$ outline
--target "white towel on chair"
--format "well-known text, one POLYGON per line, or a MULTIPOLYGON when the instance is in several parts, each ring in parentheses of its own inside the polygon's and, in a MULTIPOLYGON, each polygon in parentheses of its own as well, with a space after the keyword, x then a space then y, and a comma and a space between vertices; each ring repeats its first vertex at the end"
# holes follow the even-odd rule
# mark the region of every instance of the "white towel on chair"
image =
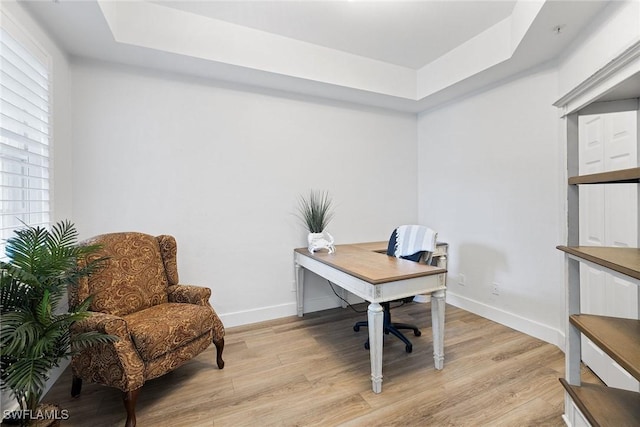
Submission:
POLYGON ((418 225, 402 225, 397 228, 396 233, 396 239, 395 256, 398 257, 412 255, 419 251, 435 252, 436 244, 437 233, 433 230, 427 227, 418 225))

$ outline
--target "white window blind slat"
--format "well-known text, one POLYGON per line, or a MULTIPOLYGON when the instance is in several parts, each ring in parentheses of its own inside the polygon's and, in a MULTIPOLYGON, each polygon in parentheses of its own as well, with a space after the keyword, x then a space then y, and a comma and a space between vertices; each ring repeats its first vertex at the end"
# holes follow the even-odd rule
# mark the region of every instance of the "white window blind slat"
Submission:
POLYGON ((18 95, 11 91, 4 91, 0 91, 0 98, 2 102, 2 113, 6 116, 10 116, 14 120, 21 123, 25 123, 32 128, 48 132, 47 130, 49 126, 49 112, 41 109, 24 99, 17 99, 18 95))
POLYGON ((41 82, 41 87, 46 87, 48 80, 48 67, 35 56, 6 30, 2 27, 1 32, 0 48, 3 54, 2 56, 22 70, 24 75, 32 80, 41 82))
POLYGON ((8 175, 16 174, 21 176, 25 175, 26 167, 27 165, 32 172, 29 176, 48 176, 49 161, 47 156, 34 153, 30 154, 29 158, 24 157, 12 156, 10 153, 2 158, 2 172, 8 175))
POLYGON ((12 236, 15 229, 28 225, 49 227, 51 214, 50 185, 50 87, 48 66, 49 60, 44 51, 14 22, 2 13, 0 40, 0 141, 0 257, 4 257, 5 240, 12 236))
POLYGON ((19 190, 26 189, 36 189, 45 191, 49 191, 48 184, 48 177, 28 177, 28 178, 14 174, 8 174, 8 179, 7 181, 8 185, 3 185, 2 190, 2 200, 12 200, 9 198, 5 197, 5 191, 19 190))
POLYGON ((24 135, 13 132, 8 129, 2 128, 2 124, 0 122, 0 144, 10 147, 17 147, 24 150, 24 146, 28 146, 31 153, 40 153, 44 155, 49 151, 48 139, 42 142, 36 141, 24 135))
POLYGON ((48 133, 48 128, 44 131, 34 128, 28 123, 20 122, 18 118, 9 116, 4 112, 0 114, 0 125, 2 129, 27 138, 32 141, 40 143, 44 145, 48 145, 49 136, 48 133))
POLYGON ((40 81, 33 79, 35 78, 39 79, 40 76, 30 76, 23 74, 19 64, 12 63, 9 59, 4 56, 7 53, 6 50, 0 50, 0 61, 2 65, 3 73, 3 84, 8 88, 12 89, 18 87, 20 87, 22 91, 26 90, 25 97, 31 100, 34 104, 38 105, 39 104, 46 105, 48 101, 46 93, 42 92, 47 90, 46 86, 40 81))
MULTIPOLYGON (((48 114, 48 107, 49 100, 42 98, 42 94, 31 90, 37 87, 33 86, 30 87, 24 84, 26 82, 17 80, 16 78, 8 73, 7 73, 6 66, 2 73, 2 77, 0 89, 3 93, 3 98, 9 100, 17 105, 21 108, 33 112, 36 116, 38 111, 42 111, 45 115, 48 114)), ((0 60, 0 66, 4 66, 6 63, 0 60)), ((37 90, 42 90, 39 86, 37 90)))

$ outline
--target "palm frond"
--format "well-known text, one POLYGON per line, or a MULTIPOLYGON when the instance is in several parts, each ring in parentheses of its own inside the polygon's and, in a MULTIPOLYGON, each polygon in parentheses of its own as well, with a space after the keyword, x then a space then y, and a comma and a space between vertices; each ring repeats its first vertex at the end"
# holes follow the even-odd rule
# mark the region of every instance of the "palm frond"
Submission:
POLYGON ((0 326, 0 341, 3 345, 0 349, 0 354, 17 358, 21 357, 29 352, 29 348, 33 346, 41 332, 40 326, 34 320, 32 313, 27 310, 21 310, 4 314, 0 326))
POLYGON ((71 353, 74 354, 87 348, 97 344, 104 344, 117 341, 119 338, 116 336, 103 334, 95 331, 91 331, 73 335, 71 342, 71 353))
POLYGON ((114 341, 117 337, 96 333, 85 335, 72 336, 70 327, 73 323, 88 317, 89 299, 66 313, 58 313, 58 307, 69 286, 75 286, 81 278, 85 277, 101 268, 106 259, 93 255, 99 247, 90 245, 77 245, 78 234, 71 222, 63 221, 52 226, 50 230, 40 227, 27 227, 16 231, 14 236, 7 240, 6 249, 7 262, 0 262, 0 310, 2 317, 0 324, 0 388, 10 390, 23 409, 34 409, 42 395, 49 370, 59 364, 61 360, 72 354, 72 348, 84 348, 93 344, 114 341))
POLYGON ((35 401, 35 405, 39 401, 44 391, 49 375, 49 370, 53 367, 48 360, 40 358, 22 358, 10 364, 3 373, 2 389, 10 388, 16 396, 20 395, 24 396, 29 400, 35 401))
POLYGON ((49 291, 45 289, 41 301, 36 305, 35 314, 35 318, 37 322, 41 324, 46 326, 50 323, 51 315, 50 293, 49 291))
POLYGON ((0 315, 20 307, 24 307, 29 300, 32 289, 29 285, 13 276, 13 275, 2 266, 2 270, 0 270, 0 315))
POLYGON ((35 263, 39 258, 40 249, 46 241, 46 229, 39 227, 28 227, 23 229, 15 230, 16 236, 7 239, 5 250, 6 256, 10 259, 12 264, 28 271, 35 263))
POLYGON ((50 250, 56 250, 60 248, 72 248, 76 245, 78 238, 78 234, 73 224, 69 221, 62 221, 53 225, 48 235, 47 243, 50 250))
POLYGON ((78 260, 83 261, 75 263, 66 273, 65 280, 66 284, 76 286, 81 278, 89 276, 104 267, 109 258, 107 257, 102 257, 88 256, 100 249, 100 245, 84 246, 73 256, 78 260))
POLYGON ((77 306, 70 308, 70 311, 74 313, 87 313, 89 310, 89 308, 93 299, 93 295, 92 297, 91 295, 83 301, 78 304, 77 306))

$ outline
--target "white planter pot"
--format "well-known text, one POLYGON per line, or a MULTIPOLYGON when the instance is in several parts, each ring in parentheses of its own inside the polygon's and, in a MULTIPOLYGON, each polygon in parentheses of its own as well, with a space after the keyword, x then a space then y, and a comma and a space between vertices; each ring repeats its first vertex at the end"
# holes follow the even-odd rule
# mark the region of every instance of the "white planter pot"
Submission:
POLYGON ((310 253, 325 249, 330 253, 335 252, 335 248, 333 244, 335 239, 326 231, 321 233, 309 233, 307 238, 308 242, 308 249, 310 253))

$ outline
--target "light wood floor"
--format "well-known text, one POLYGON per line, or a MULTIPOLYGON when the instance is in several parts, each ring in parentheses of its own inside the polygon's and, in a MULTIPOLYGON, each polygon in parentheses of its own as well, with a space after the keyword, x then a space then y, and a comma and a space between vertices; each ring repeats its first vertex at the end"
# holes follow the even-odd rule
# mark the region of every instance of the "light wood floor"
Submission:
MULTIPOLYGON (((305 315, 302 319, 295 317, 228 329, 224 354, 226 365, 223 370, 217 370, 213 346, 193 360, 171 373, 147 383, 142 389, 137 406, 138 427, 176 426, 440 426, 562 426, 563 390, 558 380, 564 373, 564 354, 556 347, 460 309, 447 305, 445 329, 445 368, 437 372, 433 366, 429 304, 411 303, 392 311, 394 320, 418 324, 422 331, 422 337, 412 337, 414 353, 406 354, 402 343, 390 335, 385 337, 382 394, 374 394, 371 390, 369 356, 363 346, 367 333, 365 328, 357 333, 352 330, 353 323, 366 317, 349 309, 334 309, 305 315)), ((68 368, 43 400, 68 409, 71 418, 63 423, 64 427, 87 426, 124 426, 125 413, 119 390, 86 383, 79 399, 70 398, 70 373, 68 368)), ((589 371, 585 370, 583 380, 598 382, 589 371)))

